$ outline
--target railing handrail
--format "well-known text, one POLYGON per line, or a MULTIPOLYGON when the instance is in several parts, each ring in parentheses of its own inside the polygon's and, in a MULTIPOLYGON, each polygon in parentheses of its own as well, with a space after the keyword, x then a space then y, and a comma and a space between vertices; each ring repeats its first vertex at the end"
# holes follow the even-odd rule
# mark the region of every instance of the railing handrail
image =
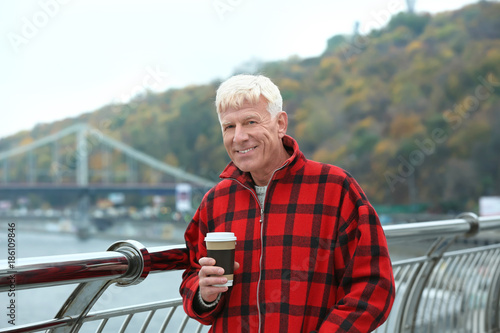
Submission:
POLYGON ((459 214, 459 218, 447 220, 431 221, 393 225, 389 225, 383 227, 387 240, 397 242, 410 240, 417 241, 431 238, 457 236, 472 236, 480 232, 492 230, 500 230, 500 216, 490 216, 478 217, 472 213, 459 214))
MULTIPOLYGON (((158 246, 147 249, 136 249, 132 251, 125 245, 129 242, 115 242, 108 251, 79 254, 29 258, 17 260, 13 269, 9 269, 9 261, 0 259, 0 292, 8 291, 11 284, 11 276, 15 273, 15 286, 16 290, 102 280, 132 280, 144 277, 149 273, 171 270, 186 269, 189 263, 187 250, 184 244, 165 246, 158 246), (134 257, 145 255, 147 260, 141 259, 138 263, 134 263, 134 257)), ((470 235, 482 231, 500 229, 500 216, 478 217, 471 213, 461 214, 458 218, 449 220, 412 223, 383 226, 388 241, 393 242, 412 240, 417 241, 432 238, 470 235)))
MULTIPOLYGON (((139 278, 144 272, 151 273, 163 271, 185 269, 188 262, 187 251, 184 245, 162 246, 153 247, 147 250, 148 259, 146 267, 136 267, 140 264, 134 264, 134 254, 127 250, 123 245, 135 241, 120 241, 113 244, 108 251, 76 254, 26 258, 17 260, 12 268, 7 260, 0 260, 0 292, 8 291, 12 284, 15 283, 15 289, 19 290, 43 287, 54 286, 102 280, 119 280, 139 278), (14 274, 15 280, 11 281, 14 274)), ((135 255, 142 255, 138 250, 135 255)))

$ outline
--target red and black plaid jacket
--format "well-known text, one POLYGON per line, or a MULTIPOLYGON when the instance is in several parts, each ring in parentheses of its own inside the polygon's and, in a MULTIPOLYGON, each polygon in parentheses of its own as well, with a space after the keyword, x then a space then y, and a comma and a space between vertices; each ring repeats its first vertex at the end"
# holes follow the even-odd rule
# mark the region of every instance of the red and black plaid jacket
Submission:
POLYGON ((186 244, 190 253, 191 267, 184 272, 180 290, 186 313, 203 324, 212 325, 211 332, 259 332, 281 332, 369 332, 383 323, 389 314, 395 295, 394 279, 385 236, 377 215, 356 181, 340 168, 307 160, 291 137, 285 136, 283 140, 285 146, 292 155, 281 168, 275 172, 268 186, 264 207, 260 206, 251 177, 230 163, 221 175, 222 181, 207 193, 185 233, 186 244), (193 308, 193 300, 198 288, 199 259, 207 254, 204 239, 206 232, 231 231, 237 236, 235 259, 241 266, 235 273, 233 287, 223 294, 216 308, 205 313, 196 313, 193 308))

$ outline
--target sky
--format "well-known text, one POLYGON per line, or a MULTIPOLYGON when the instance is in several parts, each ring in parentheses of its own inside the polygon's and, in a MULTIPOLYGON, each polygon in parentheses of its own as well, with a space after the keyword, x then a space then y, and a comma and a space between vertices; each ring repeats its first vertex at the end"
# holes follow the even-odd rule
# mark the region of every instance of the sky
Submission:
MULTIPOLYGON (((93 111, 107 104, 126 102, 132 97, 148 90, 160 92, 173 87, 179 88, 194 84, 202 84, 229 77, 237 67, 250 61, 284 60, 292 56, 304 58, 320 55, 325 49, 327 40, 334 35, 352 33, 355 21, 359 21, 361 33, 384 26, 391 15, 407 9, 406 0, 366 0, 350 1, 328 0, 274 0, 135 0, 24 0, 0 2, 0 134, 0 138, 31 129, 37 124, 51 122, 93 111)), ((415 11, 433 13, 457 9, 478 1, 464 0, 415 0, 415 11)))

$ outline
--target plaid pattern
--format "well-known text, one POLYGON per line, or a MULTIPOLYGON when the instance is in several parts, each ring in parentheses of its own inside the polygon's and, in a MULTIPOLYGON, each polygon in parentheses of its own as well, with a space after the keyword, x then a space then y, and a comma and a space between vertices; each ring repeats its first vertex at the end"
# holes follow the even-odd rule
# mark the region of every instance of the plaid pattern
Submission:
POLYGON ((285 146, 292 155, 281 169, 275 172, 269 184, 264 207, 260 207, 251 177, 230 163, 221 175, 222 181, 207 193, 185 233, 186 244, 190 253, 191 267, 184 272, 180 290, 186 314, 205 324, 212 325, 211 332, 259 332, 279 332, 370 332, 387 320, 395 295, 394 280, 385 236, 377 215, 357 183, 349 174, 337 167, 307 160, 291 137, 285 136, 283 140, 285 146), (234 285, 222 296, 218 306, 205 313, 196 313, 193 309, 193 299, 198 288, 198 259, 206 255, 205 234, 214 231, 232 231, 237 237, 235 260, 242 266, 235 272, 234 285))

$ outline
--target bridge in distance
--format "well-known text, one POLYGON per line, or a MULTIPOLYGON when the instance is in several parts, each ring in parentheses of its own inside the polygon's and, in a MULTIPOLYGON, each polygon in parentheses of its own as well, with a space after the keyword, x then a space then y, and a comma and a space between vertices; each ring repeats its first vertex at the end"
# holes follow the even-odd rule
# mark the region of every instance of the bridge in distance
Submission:
POLYGON ((105 197, 111 193, 119 193, 146 196, 150 195, 171 196, 176 195, 178 184, 189 184, 193 194, 203 194, 215 184, 213 181, 187 172, 156 159, 85 124, 77 124, 25 145, 0 152, 0 200, 17 198, 31 194, 69 196, 78 201, 75 223, 82 225, 88 224, 90 207, 96 197, 105 197))
POLYGON ((214 181, 186 172, 179 168, 167 164, 104 134, 100 131, 85 124, 76 124, 60 131, 22 146, 16 147, 6 151, 0 152, 0 190, 17 192, 66 191, 111 192, 115 191, 130 192, 134 191, 158 194, 172 194, 177 183, 187 183, 197 189, 207 189, 214 185, 214 181), (118 159, 123 161, 121 170, 112 170, 112 164, 118 159), (13 164, 14 160, 25 167, 14 170, 9 167, 13 164), (91 167, 90 161, 98 159, 100 163, 98 167, 91 167))

